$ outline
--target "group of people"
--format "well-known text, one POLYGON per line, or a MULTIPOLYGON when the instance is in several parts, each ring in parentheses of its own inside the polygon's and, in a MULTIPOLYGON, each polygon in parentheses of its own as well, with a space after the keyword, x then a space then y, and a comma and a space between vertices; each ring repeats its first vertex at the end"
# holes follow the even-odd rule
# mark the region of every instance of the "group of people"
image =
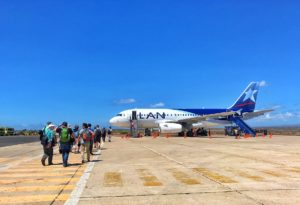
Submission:
POLYGON ((111 142, 112 129, 110 126, 107 131, 105 127, 101 129, 99 125, 96 125, 93 130, 91 123, 83 123, 81 130, 77 124, 73 129, 67 122, 63 122, 59 127, 56 126, 49 121, 44 128, 40 132, 40 139, 43 146, 44 154, 41 160, 42 165, 45 166, 46 165, 46 161, 48 158, 48 165, 53 165, 53 148, 59 143, 59 151, 62 155, 63 166, 66 167, 68 166, 69 153, 73 151, 73 152, 78 154, 81 153, 82 163, 89 162, 90 160, 90 155, 93 155, 93 148, 100 150, 106 140, 106 136, 108 135, 108 141, 111 142), (86 154, 86 162, 85 159, 85 152, 86 154))

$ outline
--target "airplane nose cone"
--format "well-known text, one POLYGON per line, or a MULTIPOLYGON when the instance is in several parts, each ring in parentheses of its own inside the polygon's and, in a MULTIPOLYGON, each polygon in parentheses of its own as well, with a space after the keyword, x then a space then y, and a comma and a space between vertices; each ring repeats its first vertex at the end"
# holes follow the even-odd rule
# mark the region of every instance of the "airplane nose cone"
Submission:
POLYGON ((111 119, 110 119, 109 123, 113 125, 114 123, 115 125, 116 121, 115 117, 111 119))

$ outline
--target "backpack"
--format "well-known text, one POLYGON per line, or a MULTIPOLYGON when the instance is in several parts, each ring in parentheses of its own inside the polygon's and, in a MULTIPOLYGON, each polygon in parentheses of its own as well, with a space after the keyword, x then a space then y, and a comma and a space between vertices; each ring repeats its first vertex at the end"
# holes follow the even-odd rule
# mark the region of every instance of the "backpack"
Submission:
POLYGON ((40 141, 42 141, 43 135, 43 130, 39 130, 38 134, 39 132, 39 137, 40 141))
POLYGON ((91 141, 92 135, 90 131, 88 130, 84 130, 82 133, 83 140, 86 142, 87 141, 91 141))
POLYGON ((47 127, 43 128, 44 129, 39 131, 39 132, 41 144, 45 146, 48 144, 48 139, 45 133, 46 128, 47 127))
POLYGON ((62 128, 60 135, 60 142, 65 143, 71 142, 70 141, 70 137, 69 133, 68 128, 62 128))
POLYGON ((101 136, 101 129, 99 128, 98 127, 95 131, 95 136, 101 136))
POLYGON ((74 129, 73 131, 75 139, 76 138, 80 137, 79 136, 79 130, 78 129, 74 129))
POLYGON ((102 136, 106 136, 107 132, 106 134, 106 129, 104 127, 102 130, 102 136))

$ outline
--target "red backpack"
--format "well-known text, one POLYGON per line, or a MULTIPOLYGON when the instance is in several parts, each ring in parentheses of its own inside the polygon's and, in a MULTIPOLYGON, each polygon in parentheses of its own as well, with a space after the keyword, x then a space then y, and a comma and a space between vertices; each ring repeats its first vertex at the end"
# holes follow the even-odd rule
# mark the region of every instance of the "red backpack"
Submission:
POLYGON ((88 130, 84 130, 82 134, 83 140, 86 141, 91 141, 92 137, 92 133, 88 130))

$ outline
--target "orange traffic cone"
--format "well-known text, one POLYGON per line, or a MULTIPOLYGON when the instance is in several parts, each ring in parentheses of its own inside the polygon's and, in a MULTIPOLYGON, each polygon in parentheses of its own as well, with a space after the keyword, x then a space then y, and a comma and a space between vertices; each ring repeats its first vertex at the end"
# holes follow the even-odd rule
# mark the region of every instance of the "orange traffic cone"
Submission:
POLYGON ((152 138, 155 139, 157 138, 157 133, 155 132, 152 133, 152 138))

